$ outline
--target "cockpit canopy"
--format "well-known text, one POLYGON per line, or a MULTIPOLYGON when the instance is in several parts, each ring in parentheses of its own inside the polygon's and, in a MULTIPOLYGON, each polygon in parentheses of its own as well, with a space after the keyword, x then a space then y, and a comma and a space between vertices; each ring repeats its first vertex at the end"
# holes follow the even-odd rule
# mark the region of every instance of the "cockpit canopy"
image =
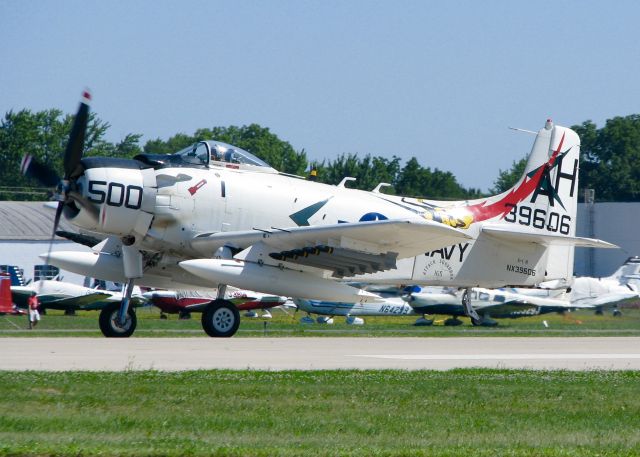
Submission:
POLYGON ((173 154, 166 155, 152 154, 140 154, 134 158, 157 168, 176 167, 199 167, 218 166, 237 169, 248 169, 256 171, 269 172, 275 172, 277 171, 265 162, 249 152, 238 147, 214 140, 209 140, 196 143, 173 154))

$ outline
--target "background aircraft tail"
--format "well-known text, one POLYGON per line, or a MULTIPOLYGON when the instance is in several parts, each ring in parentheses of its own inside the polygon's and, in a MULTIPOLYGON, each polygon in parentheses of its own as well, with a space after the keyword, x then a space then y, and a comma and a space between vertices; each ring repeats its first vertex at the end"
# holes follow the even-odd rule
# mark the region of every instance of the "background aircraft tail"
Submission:
POLYGON ((11 313, 13 312, 13 308, 11 288, 11 280, 8 274, 4 273, 0 273, 0 314, 11 313))
POLYGON ((636 256, 628 258, 622 266, 621 266, 610 276, 606 279, 610 279, 617 280, 621 284, 630 284, 636 286, 640 285, 640 257, 636 256))

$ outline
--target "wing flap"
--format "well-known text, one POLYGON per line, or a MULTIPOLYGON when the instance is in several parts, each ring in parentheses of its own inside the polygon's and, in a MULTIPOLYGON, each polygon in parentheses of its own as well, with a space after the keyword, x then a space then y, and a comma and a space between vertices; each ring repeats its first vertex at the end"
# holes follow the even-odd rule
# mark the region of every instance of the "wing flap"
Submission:
POLYGON ((269 256, 276 260, 289 262, 332 271, 334 272, 333 276, 338 278, 382 271, 396 268, 396 262, 397 254, 393 253, 379 254, 370 254, 343 248, 335 248, 324 245, 319 245, 313 247, 270 253, 269 256))

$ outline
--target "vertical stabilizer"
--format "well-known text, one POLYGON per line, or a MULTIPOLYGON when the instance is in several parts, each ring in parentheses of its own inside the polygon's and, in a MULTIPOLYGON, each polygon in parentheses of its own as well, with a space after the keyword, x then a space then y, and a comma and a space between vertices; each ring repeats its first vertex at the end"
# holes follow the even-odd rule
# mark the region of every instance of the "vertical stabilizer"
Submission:
POLYGON ((0 273, 0 314, 5 314, 13 312, 13 306, 11 288, 11 279, 9 275, 5 273, 0 273))
POLYGON ((636 284, 640 283, 640 257, 635 256, 628 258, 622 266, 621 266, 610 276, 606 279, 610 279, 617 280, 621 284, 630 284, 628 283, 636 284))
MULTIPOLYGON (((507 226, 508 230, 547 235, 575 237, 576 226, 580 140, 577 134, 568 128, 555 125, 548 119, 546 124, 537 134, 523 174, 516 184, 509 190, 470 207, 478 221, 487 221, 493 226, 507 226)), ((546 248, 546 259, 543 263, 544 271, 544 280, 559 279, 569 280, 573 275, 574 246, 552 244, 546 248)))

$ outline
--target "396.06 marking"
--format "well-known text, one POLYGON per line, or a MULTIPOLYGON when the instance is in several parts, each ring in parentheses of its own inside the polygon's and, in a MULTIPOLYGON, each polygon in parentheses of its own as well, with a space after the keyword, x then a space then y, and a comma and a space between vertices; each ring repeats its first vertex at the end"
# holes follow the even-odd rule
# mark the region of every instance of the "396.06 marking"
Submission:
POLYGON ((569 235, 571 219, 570 215, 561 215, 554 211, 549 212, 540 208, 534 208, 524 205, 519 206, 511 204, 505 204, 512 209, 504 218, 505 222, 516 223, 526 226, 531 226, 538 229, 544 229, 550 232, 559 232, 565 235, 569 235))

